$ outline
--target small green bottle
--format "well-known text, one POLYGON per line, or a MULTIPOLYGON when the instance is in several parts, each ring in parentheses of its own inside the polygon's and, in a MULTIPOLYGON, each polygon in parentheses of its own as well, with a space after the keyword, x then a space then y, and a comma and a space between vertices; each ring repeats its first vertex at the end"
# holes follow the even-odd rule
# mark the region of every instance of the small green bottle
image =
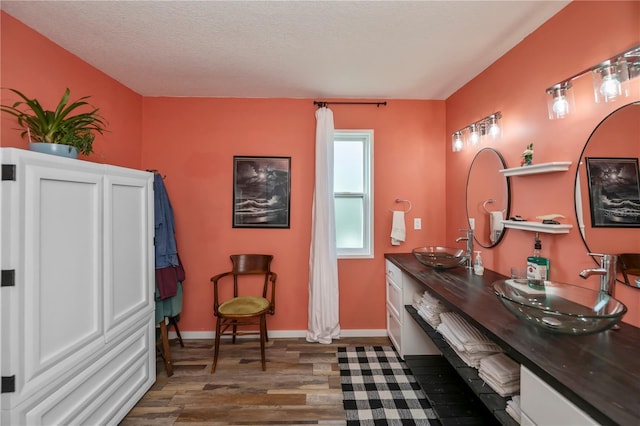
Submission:
POLYGON ((549 279, 550 262, 548 258, 542 257, 540 253, 541 247, 541 242, 536 236, 534 247, 534 251, 533 255, 527 258, 527 279, 529 280, 529 284, 540 285, 542 281, 549 279))

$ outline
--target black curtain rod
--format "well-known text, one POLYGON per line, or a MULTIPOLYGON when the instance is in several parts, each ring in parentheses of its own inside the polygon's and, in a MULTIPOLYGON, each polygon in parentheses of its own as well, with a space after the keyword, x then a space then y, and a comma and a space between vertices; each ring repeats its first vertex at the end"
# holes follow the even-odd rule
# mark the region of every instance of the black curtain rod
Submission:
POLYGON ((314 105, 316 105, 321 108, 331 104, 353 105, 375 105, 378 107, 387 105, 387 101, 377 102, 332 102, 318 101, 314 101, 314 105))

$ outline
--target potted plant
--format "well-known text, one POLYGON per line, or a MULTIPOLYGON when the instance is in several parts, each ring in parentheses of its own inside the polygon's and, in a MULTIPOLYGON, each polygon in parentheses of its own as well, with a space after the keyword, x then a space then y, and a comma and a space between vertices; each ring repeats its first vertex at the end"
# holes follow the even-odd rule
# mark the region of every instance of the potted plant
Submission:
POLYGON ((8 89, 17 95, 23 100, 16 102, 12 105, 0 105, 0 110, 16 117, 19 124, 23 130, 20 136, 28 138, 31 150, 42 151, 41 147, 47 145, 60 155, 77 158, 77 153, 88 155, 93 152, 93 143, 97 132, 102 135, 105 130, 106 122, 97 109, 85 101, 89 96, 82 97, 73 102, 69 102, 70 91, 68 87, 54 110, 45 110, 37 99, 31 99, 16 89, 8 89), (77 112, 79 108, 88 106, 91 110, 84 112, 77 112))

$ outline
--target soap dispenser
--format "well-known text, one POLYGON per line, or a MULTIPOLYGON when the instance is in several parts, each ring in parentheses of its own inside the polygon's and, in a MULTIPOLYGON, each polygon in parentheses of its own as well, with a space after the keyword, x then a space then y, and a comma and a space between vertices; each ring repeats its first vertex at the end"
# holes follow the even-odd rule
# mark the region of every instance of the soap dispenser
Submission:
POLYGON ((482 276, 484 271, 483 261, 482 260, 480 251, 475 251, 476 255, 474 263, 474 273, 477 275, 482 276))

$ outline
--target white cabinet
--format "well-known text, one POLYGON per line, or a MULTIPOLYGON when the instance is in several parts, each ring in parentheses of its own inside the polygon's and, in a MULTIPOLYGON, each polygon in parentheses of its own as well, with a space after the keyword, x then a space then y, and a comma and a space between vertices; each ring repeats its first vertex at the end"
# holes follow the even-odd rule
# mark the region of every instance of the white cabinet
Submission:
POLYGON ((532 425, 579 426, 598 425, 598 423, 549 385, 525 367, 521 365, 521 408, 524 415, 522 425, 532 425))
POLYGON ((4 425, 117 424, 155 381, 154 267, 153 248, 153 177, 151 173, 3 147, 0 152, 2 168, 0 223, 1 242, 0 253, 2 276, 0 319, 2 393, 0 397, 0 422, 4 425))
POLYGON ((403 272, 394 264, 386 259, 386 300, 387 332, 389 337, 402 359, 407 355, 428 355, 441 353, 432 341, 428 338, 406 310, 404 305, 411 305, 415 294, 422 295, 424 287, 403 272))

